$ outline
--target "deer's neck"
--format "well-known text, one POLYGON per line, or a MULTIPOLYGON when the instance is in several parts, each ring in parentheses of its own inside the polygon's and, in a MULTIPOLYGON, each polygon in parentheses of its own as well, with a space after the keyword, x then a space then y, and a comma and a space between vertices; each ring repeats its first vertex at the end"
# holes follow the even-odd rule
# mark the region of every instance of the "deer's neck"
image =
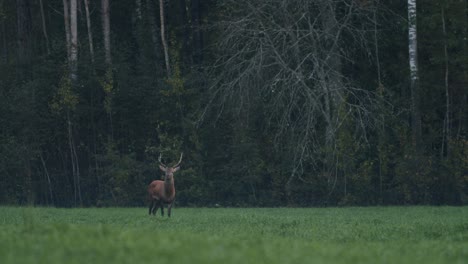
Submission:
POLYGON ((166 195, 167 194, 172 194, 174 190, 174 180, 172 179, 168 179, 166 178, 164 182, 164 187, 166 195))

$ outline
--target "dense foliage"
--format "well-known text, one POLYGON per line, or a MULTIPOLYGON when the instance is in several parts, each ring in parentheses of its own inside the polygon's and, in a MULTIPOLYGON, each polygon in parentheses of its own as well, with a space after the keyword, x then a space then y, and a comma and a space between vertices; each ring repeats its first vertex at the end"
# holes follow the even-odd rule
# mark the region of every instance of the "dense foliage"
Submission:
POLYGON ((416 149, 411 131, 411 99, 408 54, 407 6, 404 1, 327 0, 209 1, 192 0, 164 1, 164 19, 166 46, 162 41, 159 0, 113 0, 110 4, 110 47, 106 46, 100 1, 89 1, 89 21, 86 16, 85 1, 78 1, 78 54, 77 69, 71 68, 63 4, 70 1, 0 1, 0 204, 37 204, 61 206, 132 206, 145 204, 146 188, 150 181, 162 177, 156 163, 160 152, 165 163, 173 163, 183 151, 182 170, 175 175, 178 206, 303 206, 396 204, 468 204, 468 101, 467 4, 459 0, 420 0, 417 8, 420 100, 422 150, 416 149), (168 50, 167 65, 164 49, 167 45, 168 50))

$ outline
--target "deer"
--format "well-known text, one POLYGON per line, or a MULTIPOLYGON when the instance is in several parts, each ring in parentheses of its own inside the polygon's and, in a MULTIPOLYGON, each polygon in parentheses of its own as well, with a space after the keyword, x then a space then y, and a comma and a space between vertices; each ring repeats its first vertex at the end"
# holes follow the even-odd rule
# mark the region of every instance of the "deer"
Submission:
POLYGON ((167 166, 161 162, 161 153, 158 160, 160 170, 164 172, 164 180, 155 180, 150 183, 148 187, 148 197, 150 202, 149 207, 149 215, 153 214, 155 215, 159 206, 161 209, 161 216, 164 216, 164 204, 168 204, 168 217, 171 217, 171 211, 175 197, 176 193, 174 183, 174 173, 180 169, 180 164, 182 160, 183 153, 181 153, 179 161, 174 166, 167 166))

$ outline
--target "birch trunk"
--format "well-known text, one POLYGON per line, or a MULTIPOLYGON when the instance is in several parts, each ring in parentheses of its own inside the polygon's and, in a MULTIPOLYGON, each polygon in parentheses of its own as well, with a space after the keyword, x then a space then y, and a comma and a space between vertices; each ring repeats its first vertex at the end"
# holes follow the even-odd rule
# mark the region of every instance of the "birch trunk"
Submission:
POLYGON ((105 57, 105 61, 107 65, 111 65, 112 63, 111 53, 110 34, 110 28, 109 7, 109 0, 103 0, 101 1, 102 9, 102 19, 103 33, 104 41, 105 57))
MULTIPOLYGON (((64 19, 66 39, 67 56, 69 67, 69 74, 70 84, 73 89, 77 87, 78 77, 78 39, 77 16, 77 0, 63 0, 64 12, 64 19)), ((66 115, 67 123, 67 127, 68 141, 70 153, 70 158, 72 167, 72 171, 74 190, 74 197, 75 205, 82 205, 82 201, 80 181, 79 161, 76 150, 73 129, 71 106, 67 105, 66 115)))
MULTIPOLYGON (((71 84, 72 88, 76 88, 78 80, 78 39, 77 16, 77 0, 70 0, 70 76, 71 84)), ((69 112, 68 117, 68 128, 70 147, 70 152, 72 161, 73 169, 74 167, 73 173, 75 181, 75 204, 78 202, 81 207, 82 203, 80 177, 79 162, 78 157, 76 151, 76 146, 74 137, 73 132, 73 128, 71 119, 71 115, 69 112)))
POLYGON ((421 151, 421 138, 422 134, 421 130, 421 117, 419 99, 420 101, 419 88, 418 61, 417 50, 417 19, 416 0, 408 0, 408 19, 409 55, 410 75, 411 83, 410 81, 411 99, 411 114, 412 120, 411 124, 412 130, 412 141, 415 152, 419 154, 421 151))
POLYGON ((69 0, 63 0, 64 16, 64 21, 66 40, 67 57, 67 61, 70 62, 71 37, 70 28, 70 24, 69 5, 69 0))

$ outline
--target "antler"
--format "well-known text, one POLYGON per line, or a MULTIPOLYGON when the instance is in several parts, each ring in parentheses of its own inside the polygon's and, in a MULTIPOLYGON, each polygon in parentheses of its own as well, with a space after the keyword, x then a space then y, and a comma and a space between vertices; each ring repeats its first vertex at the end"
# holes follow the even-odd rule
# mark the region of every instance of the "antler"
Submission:
MULTIPOLYGON (((173 166, 172 167, 174 168, 180 165, 181 162, 183 157, 183 153, 181 152, 180 158, 178 162, 178 163, 173 166)), ((162 164, 161 158, 162 160, 162 154, 160 153, 158 160, 160 164, 161 165, 165 167, 169 167, 163 163, 162 164)))
POLYGON ((163 162, 162 164, 161 158, 162 158, 161 152, 158 159, 158 160, 160 164, 161 165, 165 167, 167 167, 167 164, 166 166, 163 162))
POLYGON ((181 152, 180 158, 177 164, 173 166, 173 168, 178 167, 180 164, 182 160, 183 154, 183 152, 181 152))

